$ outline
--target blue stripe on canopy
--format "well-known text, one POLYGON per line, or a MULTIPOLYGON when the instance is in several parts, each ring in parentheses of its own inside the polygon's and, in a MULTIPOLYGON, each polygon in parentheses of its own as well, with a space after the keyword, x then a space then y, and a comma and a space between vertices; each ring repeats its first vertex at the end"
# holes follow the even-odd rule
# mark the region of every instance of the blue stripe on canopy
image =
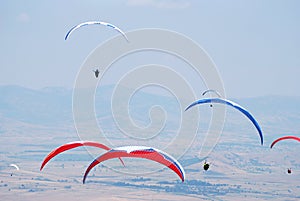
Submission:
POLYGON ((204 98, 206 99, 201 99, 195 102, 188 106, 185 110, 186 111, 192 107, 199 104, 212 103, 216 103, 225 104, 233 107, 241 112, 250 119, 251 122, 253 123, 257 130, 259 134, 261 142, 261 145, 263 145, 263 136, 262 131, 258 123, 255 119, 250 113, 249 111, 248 111, 244 108, 238 104, 232 101, 226 99, 220 98, 204 98))

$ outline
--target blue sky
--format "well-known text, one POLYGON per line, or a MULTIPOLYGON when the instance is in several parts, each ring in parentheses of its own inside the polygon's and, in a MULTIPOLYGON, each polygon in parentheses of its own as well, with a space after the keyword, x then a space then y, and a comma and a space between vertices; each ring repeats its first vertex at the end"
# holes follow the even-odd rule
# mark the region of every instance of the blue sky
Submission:
POLYGON ((0 2, 0 33, 1 55, 0 64, 1 68, 0 79, 0 85, 17 85, 37 89, 49 86, 59 86, 72 88, 81 64, 90 52, 101 43, 116 35, 115 30, 92 28, 78 31, 70 40, 64 42, 64 36, 71 27, 81 22, 92 20, 98 20, 110 22, 120 27, 124 32, 144 28, 160 28, 167 29, 181 33, 192 39, 205 49, 217 66, 224 83, 227 97, 251 97, 276 94, 280 95, 299 96, 300 54, 300 28, 299 24, 300 14, 300 2, 295 0, 267 1, 254 0, 244 1, 232 0, 224 1, 150 0, 86 1, 40 1, 36 0, 24 1, 11 0, 0 2))

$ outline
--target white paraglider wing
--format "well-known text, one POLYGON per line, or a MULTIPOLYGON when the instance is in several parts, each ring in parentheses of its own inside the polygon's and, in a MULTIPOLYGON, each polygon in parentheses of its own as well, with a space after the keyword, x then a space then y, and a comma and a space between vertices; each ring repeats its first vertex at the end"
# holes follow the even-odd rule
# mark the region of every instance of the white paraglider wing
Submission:
POLYGON ((203 96, 208 93, 213 93, 216 94, 220 99, 222 97, 220 93, 216 90, 210 89, 207 90, 202 93, 203 96))
POLYGON ((16 168, 16 170, 20 170, 20 168, 15 164, 10 164, 9 166, 16 168))
POLYGON ((119 28, 112 24, 106 22, 98 21, 87 21, 89 22, 84 22, 77 25, 71 28, 67 33, 65 37, 65 40, 67 40, 70 35, 77 29, 84 26, 93 25, 102 25, 110 27, 114 29, 123 35, 123 36, 126 40, 128 43, 129 41, 127 37, 123 31, 119 28))

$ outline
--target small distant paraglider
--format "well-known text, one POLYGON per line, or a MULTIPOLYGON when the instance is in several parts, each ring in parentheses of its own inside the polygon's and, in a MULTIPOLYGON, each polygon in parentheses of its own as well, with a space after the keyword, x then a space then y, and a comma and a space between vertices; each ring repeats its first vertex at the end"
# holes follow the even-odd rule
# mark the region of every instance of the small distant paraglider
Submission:
MULTIPOLYGON (((11 164, 8 166, 13 167, 18 171, 21 169, 15 164, 11 164)), ((11 173, 11 177, 13 174, 14 173, 11 173)))
MULTIPOLYGON (((271 143, 270 148, 272 149, 274 145, 281 141, 286 140, 294 140, 300 142, 300 138, 296 136, 284 136, 282 137, 281 137, 275 140, 271 143)), ((288 174, 291 174, 292 173, 292 169, 290 168, 288 168, 287 171, 288 174)))
POLYGON ((16 164, 10 164, 9 166, 16 168, 17 171, 21 170, 20 169, 16 164))
POLYGON ((205 91, 202 93, 202 97, 203 96, 208 93, 212 93, 216 94, 219 98, 223 97, 221 95, 217 90, 210 89, 205 91))
MULTIPOLYGON (((217 97, 221 98, 221 94, 216 90, 212 89, 207 89, 209 90, 205 90, 202 94, 202 96, 206 95, 208 93, 212 93, 216 95, 217 95, 217 97)), ((210 104, 210 108, 211 107, 214 105, 210 104)))

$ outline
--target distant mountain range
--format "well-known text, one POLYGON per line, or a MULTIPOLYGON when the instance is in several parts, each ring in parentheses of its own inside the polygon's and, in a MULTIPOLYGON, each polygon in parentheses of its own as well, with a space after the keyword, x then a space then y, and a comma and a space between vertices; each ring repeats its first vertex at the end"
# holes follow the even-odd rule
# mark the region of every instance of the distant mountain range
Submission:
POLYGON ((39 90, 35 90, 21 87, 17 86, 0 86, 0 116, 3 117, 23 122, 35 124, 48 125, 60 124, 72 121, 72 91, 67 89, 59 88, 46 88, 39 90))
MULTIPOLYGON (((29 89, 18 86, 13 86, 0 86, 0 122, 2 118, 33 124, 55 126, 53 125, 73 124, 72 107, 72 90, 58 87, 49 87, 38 90, 29 89)), ((260 120, 266 123, 273 123, 278 127, 280 126, 300 128, 300 126, 297 126, 300 120, 300 97, 270 96, 239 99, 232 99, 246 108, 260 120)), ((149 122, 148 110, 154 105, 161 105, 168 114, 168 118, 173 119, 177 121, 176 116, 180 115, 180 109, 175 98, 171 97, 142 92, 135 94, 129 105, 130 111, 130 115, 138 122, 143 125, 147 125, 149 122)), ((95 98, 97 105, 95 106, 98 119, 111 115, 111 97, 114 87, 111 86, 98 87, 95 98)), ((228 109, 227 112, 239 115, 234 109, 228 109)))

